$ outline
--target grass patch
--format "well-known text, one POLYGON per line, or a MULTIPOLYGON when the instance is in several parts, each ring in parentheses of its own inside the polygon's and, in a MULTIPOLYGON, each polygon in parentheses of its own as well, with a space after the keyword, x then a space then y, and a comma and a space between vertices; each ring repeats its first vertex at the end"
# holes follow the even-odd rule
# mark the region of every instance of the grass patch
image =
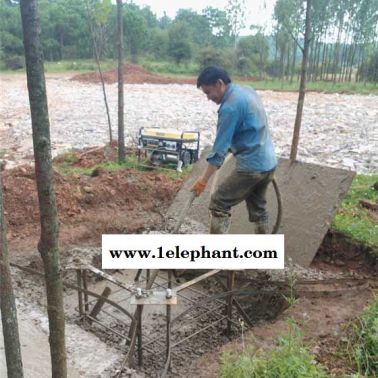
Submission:
MULTIPOLYGON (((314 91, 334 93, 361 94, 365 95, 370 94, 378 94, 378 86, 373 83, 357 83, 353 82, 335 83, 323 81, 319 81, 317 82, 310 82, 306 83, 306 89, 309 91, 314 91)), ((293 84, 288 81, 275 80, 277 79, 271 80, 267 79, 262 81, 244 82, 240 83, 245 85, 249 85, 258 90, 298 91, 299 87, 299 82, 293 80, 293 84)))
MULTIPOLYGON (((115 161, 104 161, 89 167, 82 167, 75 165, 80 159, 77 153, 70 152, 57 156, 53 161, 56 171, 63 176, 92 176, 94 171, 97 169, 102 169, 111 172, 127 169, 134 169, 140 171, 150 171, 153 169, 148 166, 148 162, 143 160, 140 164, 136 155, 126 155, 125 161, 121 164, 115 161)), ((153 170, 156 174, 163 174, 173 181, 184 178, 192 171, 192 165, 183 168, 181 174, 174 169, 175 166, 170 169, 166 167, 157 168, 153 170)))
MULTIPOLYGON (((138 169, 137 158, 131 155, 126 157, 125 162, 121 164, 111 161, 105 161, 94 165, 89 167, 82 167, 74 165, 79 161, 79 156, 74 153, 67 153, 54 158, 54 165, 59 174, 66 176, 72 176, 76 175, 91 176, 95 170, 100 168, 105 170, 109 172, 112 172, 124 169, 131 169, 129 168, 138 169)), ((142 167, 140 170, 144 170, 142 167)))
POLYGON ((143 59, 141 59, 139 63, 142 67, 149 71, 156 73, 162 74, 177 75, 184 75, 189 76, 198 74, 200 69, 198 64, 193 62, 189 62, 178 64, 171 61, 158 61, 143 59))
POLYGON ((348 192, 332 222, 331 227, 332 230, 345 235, 353 240, 363 244, 371 248, 374 254, 378 256, 378 214, 361 207, 358 205, 360 199, 364 199, 372 201, 378 201, 378 191, 374 190, 373 186, 378 180, 378 175, 356 175, 348 192))
POLYGON ((366 377, 378 377, 378 298, 375 298, 374 302, 368 307, 364 311, 350 327, 350 334, 348 341, 347 351, 350 359, 355 365, 359 373, 366 377))
POLYGON ((289 332, 277 339, 277 344, 272 350, 263 352, 252 347, 248 347, 241 355, 236 356, 229 353, 224 353, 221 357, 221 368, 219 378, 316 378, 328 377, 325 369, 314 360, 314 356, 310 353, 304 344, 302 332, 293 320, 289 320, 289 332))
MULTIPOLYGON (((79 59, 77 60, 66 60, 54 62, 44 61, 44 68, 46 73, 68 73, 73 72, 78 73, 93 72, 97 72, 97 65, 95 61, 90 59, 86 60, 79 59)), ((115 60, 108 59, 100 62, 102 71, 114 70, 117 66, 117 61, 115 60)), ((1 74, 25 73, 25 68, 14 70, 7 69, 4 65, 0 63, 0 70, 1 74)))
MULTIPOLYGON (((49 62, 45 62, 44 66, 47 73, 73 72, 86 72, 97 71, 97 63, 93 60, 67 60, 69 61, 49 62)), ((118 66, 116 60, 104 60, 100 62, 102 71, 106 71, 111 70, 118 66)))

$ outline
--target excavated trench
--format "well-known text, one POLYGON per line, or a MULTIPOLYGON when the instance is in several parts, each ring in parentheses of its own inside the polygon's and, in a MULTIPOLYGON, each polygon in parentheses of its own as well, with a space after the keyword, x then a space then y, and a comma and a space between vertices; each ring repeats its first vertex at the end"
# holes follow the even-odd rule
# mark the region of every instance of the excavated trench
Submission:
MULTIPOLYGON (((239 338, 249 327, 238 308, 234 304, 231 318, 227 318, 227 300, 229 296, 227 289, 227 272, 223 271, 209 278, 190 286, 178 294, 177 305, 167 306, 163 304, 144 305, 142 318, 141 349, 138 351, 138 341, 129 363, 133 368, 149 377, 160 377, 166 367, 167 353, 171 354, 171 367, 166 376, 171 377, 190 377, 194 361, 200 356, 215 350, 232 340, 239 338), (167 311, 171 312, 171 332, 169 342, 172 348, 167 350, 167 311), (231 319, 231 325, 227 332, 227 319, 231 319)), ((328 298, 333 296, 354 295, 367 290, 369 286, 368 280, 377 280, 377 266, 373 264, 374 260, 361 247, 344 240, 344 244, 340 247, 341 239, 338 235, 336 245, 334 235, 328 233, 311 267, 306 269, 293 265, 282 271, 243 271, 237 272, 233 294, 242 312, 252 324, 252 329, 268 322, 273 323, 289 306, 287 298, 291 296, 314 298, 328 298), (294 293, 289 290, 289 281, 294 275, 296 282, 294 293)), ((131 319, 122 315, 118 310, 106 303, 95 319, 78 313, 77 293, 73 292, 69 295, 70 311, 70 319, 78 324, 87 331, 92 332, 102 341, 126 355, 130 349, 129 341, 124 337, 130 333, 131 319)), ((87 276, 88 289, 101 294, 106 286, 113 290, 109 298, 133 314, 138 306, 130 304, 133 294, 91 272, 87 276)), ((134 281, 136 271, 111 271, 111 276, 117 281, 136 287, 144 287, 146 280, 146 271, 142 273, 139 282, 134 281)), ((160 271, 152 288, 158 291, 168 288, 168 271, 160 271)), ((184 271, 177 283, 173 278, 172 287, 174 288, 204 273, 203 271, 184 271)), ((130 373, 124 362, 115 367, 112 377, 128 377, 130 373)), ((81 255, 96 256, 100 251, 96 249, 84 249, 81 255)), ((75 273, 68 271, 65 278, 75 281, 75 273)), ((92 298, 89 302, 88 310, 92 309, 97 300, 92 298)), ((97 263, 95 257, 92 262, 97 263)))
MULTIPOLYGON (((238 336, 249 327, 234 306, 232 312, 230 333, 227 333, 227 301, 228 295, 224 287, 227 281, 226 272, 220 272, 216 276, 198 283, 178 293, 177 305, 170 306, 171 316, 171 368, 167 376, 176 377, 187 377, 190 366, 197 357, 215 349, 238 336)), ((265 277, 250 279, 244 276, 242 280, 236 279, 234 290, 234 296, 250 321, 254 324, 264 321, 272 321, 288 306, 283 296, 288 294, 287 285, 283 282, 268 282, 265 277)), ((164 369, 169 351, 167 347, 167 305, 144 305, 142 319, 142 358, 136 345, 132 365, 149 377, 160 376, 164 369)), ((131 320, 109 304, 105 304, 95 320, 85 315, 78 316, 78 304, 72 301, 74 311, 70 317, 87 330, 94 333, 105 343, 127 354, 130 346, 125 337, 130 332, 131 320)), ((110 299, 134 314, 136 306, 130 304, 133 295, 109 282, 97 281, 96 275, 87 276, 89 290, 99 293, 103 292, 105 285, 112 290, 110 299)), ((155 281, 154 290, 166 289, 168 285, 168 272, 161 271, 155 281)), ((116 272, 111 276, 120 281, 133 284, 134 270, 124 272, 116 272)), ((198 276, 204 272, 186 272, 180 278, 180 283, 173 282, 173 288, 198 276)), ((146 278, 144 273, 135 287, 144 287, 146 278)), ((97 300, 89 300, 89 309, 92 309, 97 300)))

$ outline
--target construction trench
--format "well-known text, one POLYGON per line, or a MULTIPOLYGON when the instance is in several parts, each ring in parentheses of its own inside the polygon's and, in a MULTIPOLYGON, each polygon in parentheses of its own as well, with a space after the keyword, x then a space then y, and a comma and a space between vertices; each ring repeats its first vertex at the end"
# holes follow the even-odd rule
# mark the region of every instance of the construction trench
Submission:
MULTIPOLYGON (((366 291, 370 282, 364 277, 347 278, 323 273, 315 273, 308 269, 316 254, 327 232, 332 217, 349 187, 354 175, 351 171, 298 163, 290 164, 285 160, 281 160, 276 177, 280 190, 283 210, 280 231, 285 234, 286 269, 282 271, 174 271, 142 270, 102 271, 99 259, 101 252, 99 248, 85 249, 77 248, 67 253, 62 263, 66 298, 68 319, 96 336, 122 353, 122 357, 105 376, 114 377, 133 377, 130 367, 149 377, 186 377, 190 361, 237 337, 243 336, 247 330, 262 321, 272 321, 289 306, 286 299, 290 294, 287 282, 292 268, 297 274, 296 295, 340 295, 346 292, 352 295, 366 291)), ((218 176, 201 197, 196 199, 190 208, 186 209, 190 194, 189 187, 203 169, 205 162, 202 156, 168 209, 162 229, 153 232, 164 233, 174 231, 178 219, 183 220, 180 233, 202 234, 207 233, 207 203, 212 189, 218 184, 218 176)), ((244 208, 240 206, 234 210, 231 234, 253 233, 244 208)), ((276 221, 278 203, 272 187, 268 195, 272 229, 276 221)), ((38 270, 18 264, 12 265, 31 275, 42 275, 38 270)), ((233 162, 229 159, 222 169, 227 173, 233 162)))

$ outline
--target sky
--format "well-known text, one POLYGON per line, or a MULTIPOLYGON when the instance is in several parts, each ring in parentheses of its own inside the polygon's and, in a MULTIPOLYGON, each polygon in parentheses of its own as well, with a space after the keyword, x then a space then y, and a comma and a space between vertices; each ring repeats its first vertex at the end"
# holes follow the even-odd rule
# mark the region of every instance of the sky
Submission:
MULTIPOLYGON (((182 8, 186 9, 190 8, 200 13, 205 8, 209 6, 221 9, 224 9, 227 3, 227 0, 168 0, 133 0, 131 1, 139 6, 143 6, 145 5, 150 6, 151 10, 159 17, 163 16, 164 10, 170 18, 174 18, 178 9, 182 8)), ((252 24, 260 25, 266 27, 269 32, 271 29, 271 20, 276 0, 246 0, 247 13, 246 28, 241 34, 249 34, 249 26, 252 24)))

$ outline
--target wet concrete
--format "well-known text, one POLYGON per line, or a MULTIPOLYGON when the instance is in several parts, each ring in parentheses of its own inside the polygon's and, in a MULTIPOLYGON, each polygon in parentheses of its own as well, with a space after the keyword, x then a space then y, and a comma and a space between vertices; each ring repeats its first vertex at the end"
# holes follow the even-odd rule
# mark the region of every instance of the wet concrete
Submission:
MULTIPOLYGON (((278 232, 285 235, 285 252, 286 258, 290 257, 295 263, 307 268, 312 261, 328 229, 336 211, 351 184, 355 172, 306 163, 296 162, 292 164, 286 159, 280 159, 278 167, 275 174, 281 195, 283 211, 281 226, 278 232)), ((218 184, 228 175, 235 163, 235 159, 231 156, 218 171, 202 195, 195 200, 187 215, 186 222, 195 222, 203 226, 190 231, 192 233, 204 233, 208 228, 208 205, 211 193, 218 184)), ((191 185, 206 167, 206 151, 194 167, 191 175, 185 183, 168 211, 168 217, 170 224, 174 224, 189 197, 191 185)), ((230 233, 235 234, 254 234, 254 224, 249 222, 245 204, 241 203, 233 209, 230 233)), ((270 185, 267 196, 271 227, 272 230, 277 216, 277 199, 272 185, 270 185)))

